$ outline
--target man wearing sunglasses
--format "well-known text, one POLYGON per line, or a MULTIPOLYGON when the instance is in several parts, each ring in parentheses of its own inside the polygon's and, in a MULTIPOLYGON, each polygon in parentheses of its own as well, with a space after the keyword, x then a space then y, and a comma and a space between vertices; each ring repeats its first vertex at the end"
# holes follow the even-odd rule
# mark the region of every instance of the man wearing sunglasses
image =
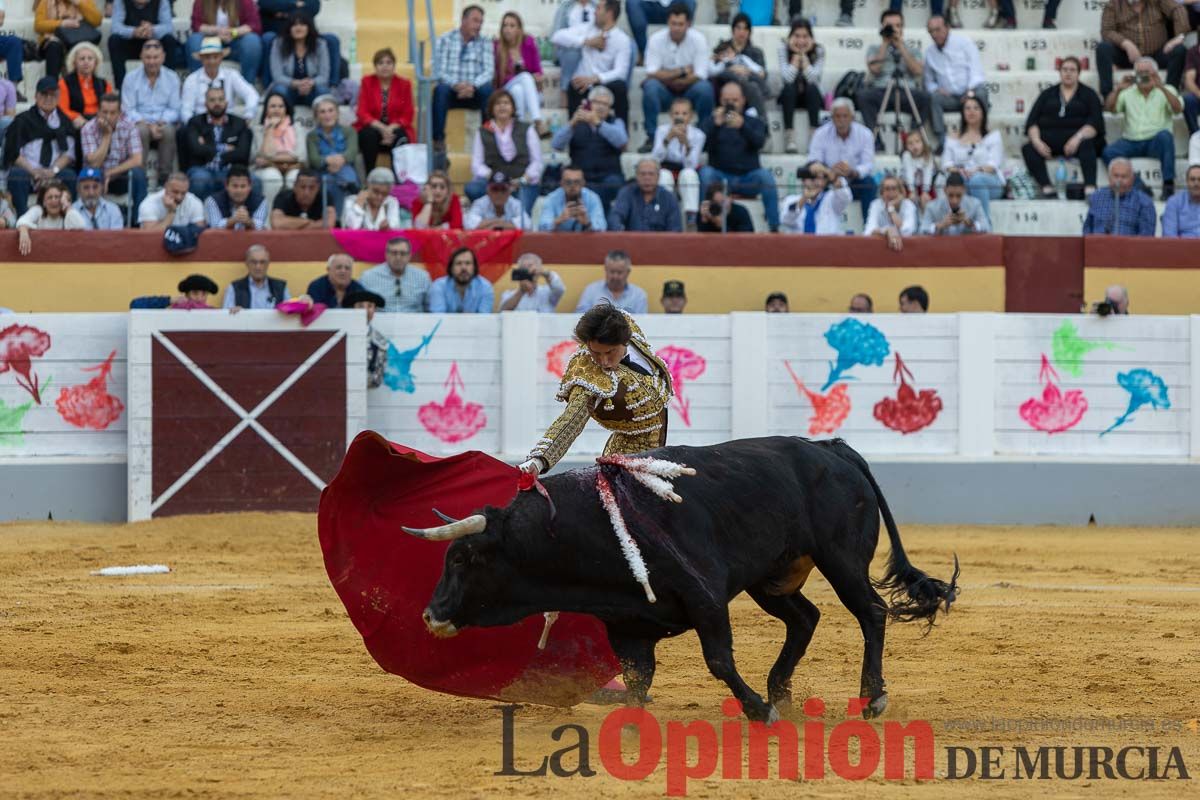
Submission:
POLYGON ((398 312, 421 313, 428 309, 427 294, 432 282, 429 273, 424 269, 409 263, 412 253, 411 243, 401 235, 389 240, 386 249, 386 261, 364 272, 358 281, 367 289, 384 298, 387 305, 376 310, 382 313, 394 313, 398 312))

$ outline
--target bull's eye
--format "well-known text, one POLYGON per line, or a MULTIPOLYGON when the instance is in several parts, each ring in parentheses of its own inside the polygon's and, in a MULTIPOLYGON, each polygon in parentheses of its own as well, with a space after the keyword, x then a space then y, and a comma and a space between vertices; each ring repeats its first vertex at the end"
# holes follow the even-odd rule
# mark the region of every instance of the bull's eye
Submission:
POLYGON ((451 558, 450 562, 451 566, 460 567, 464 564, 465 560, 464 556, 460 553, 455 553, 451 558))

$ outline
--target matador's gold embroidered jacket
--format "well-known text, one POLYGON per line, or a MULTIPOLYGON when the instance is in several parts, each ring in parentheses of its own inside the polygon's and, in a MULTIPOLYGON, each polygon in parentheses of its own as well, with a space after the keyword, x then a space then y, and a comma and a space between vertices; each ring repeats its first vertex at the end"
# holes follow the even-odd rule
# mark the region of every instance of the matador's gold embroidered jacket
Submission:
POLYGON ((547 470, 562 458, 591 418, 612 433, 604 449, 604 454, 631 454, 665 445, 668 404, 674 393, 668 367, 653 351, 638 325, 630 318, 633 335, 630 343, 653 367, 656 374, 650 378, 622 364, 611 370, 604 370, 593 360, 585 347, 581 347, 568 361, 556 399, 567 403, 567 408, 551 425, 529 453, 530 457, 542 460, 547 470))

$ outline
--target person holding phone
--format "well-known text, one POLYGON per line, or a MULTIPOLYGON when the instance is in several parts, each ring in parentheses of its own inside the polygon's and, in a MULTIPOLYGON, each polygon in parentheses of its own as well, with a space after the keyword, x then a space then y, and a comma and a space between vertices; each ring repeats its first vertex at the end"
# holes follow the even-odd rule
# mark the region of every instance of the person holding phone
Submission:
POLYGON ((942 194, 926 206, 920 230, 921 234, 932 235, 956 236, 990 232, 990 224, 979 200, 967 194, 965 181, 961 173, 952 173, 947 178, 942 194))
POLYGON ((518 286, 502 293, 499 311, 532 311, 540 313, 555 313, 557 304, 565 293, 565 285, 557 273, 544 268, 541 257, 532 253, 525 253, 518 258, 516 266, 512 271, 512 279, 518 286))

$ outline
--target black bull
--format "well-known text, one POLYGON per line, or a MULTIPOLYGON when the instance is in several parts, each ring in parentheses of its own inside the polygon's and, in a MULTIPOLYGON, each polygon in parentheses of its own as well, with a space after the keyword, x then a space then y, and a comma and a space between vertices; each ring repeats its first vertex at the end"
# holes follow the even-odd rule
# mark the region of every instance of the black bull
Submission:
POLYGON ((881 663, 886 619, 933 621, 940 607, 948 609, 956 594, 957 562, 950 584, 928 576, 909 563, 887 504, 863 457, 841 440, 816 442, 796 437, 768 437, 702 447, 668 446, 645 454, 691 466, 697 473, 674 480, 681 505, 660 499, 618 467, 589 467, 546 477, 543 483, 557 510, 552 521, 549 503, 536 492, 522 492, 505 508, 490 508, 456 525, 414 533, 456 539, 446 553, 444 569, 424 616, 434 634, 451 635, 466 626, 504 626, 545 611, 590 613, 605 623, 610 643, 621 663, 631 703, 643 704, 655 672, 655 646, 660 639, 695 629, 710 673, 727 684, 751 720, 775 719, 775 707, 790 701, 790 678, 809 643, 821 614, 800 591, 812 567, 819 570, 860 625, 865 640, 860 695, 870 699, 863 716, 876 717, 887 705, 881 663), (744 682, 734 663, 728 603, 744 590, 766 612, 786 623, 785 643, 769 674, 767 702, 744 682), (640 546, 657 601, 651 604, 632 575, 595 488, 597 468, 608 474, 630 531, 640 546), (874 583, 868 575, 883 515, 892 549, 884 579, 874 583), (875 589, 890 591, 890 608, 875 589))

